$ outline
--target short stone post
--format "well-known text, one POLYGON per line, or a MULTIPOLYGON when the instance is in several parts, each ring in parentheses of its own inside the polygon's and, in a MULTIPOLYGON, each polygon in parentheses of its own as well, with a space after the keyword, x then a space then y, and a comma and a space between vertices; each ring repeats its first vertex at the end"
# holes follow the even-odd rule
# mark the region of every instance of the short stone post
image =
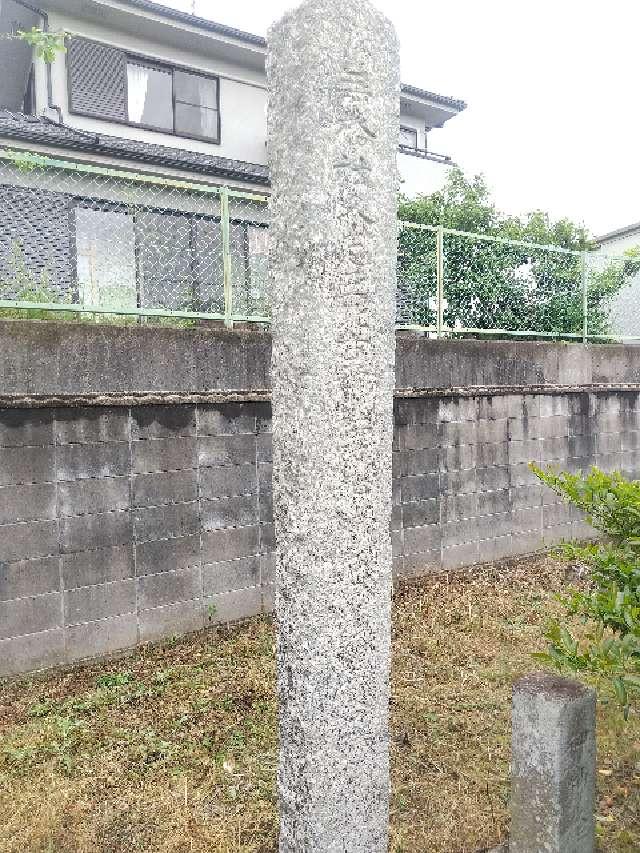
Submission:
POLYGON ((535 673, 522 678, 513 688, 511 827, 509 853, 592 853, 595 849, 595 827, 594 823, 596 751, 595 730, 595 691, 580 684, 546 673, 535 673))
POLYGON ((399 127, 399 60, 394 28, 364 0, 308 0, 269 31, 268 78, 269 87, 268 140, 272 185, 270 279, 272 310, 273 461, 280 722, 280 851, 302 853, 380 853, 387 850, 389 779, 388 746, 391 574, 390 534, 397 190, 396 157, 399 127))

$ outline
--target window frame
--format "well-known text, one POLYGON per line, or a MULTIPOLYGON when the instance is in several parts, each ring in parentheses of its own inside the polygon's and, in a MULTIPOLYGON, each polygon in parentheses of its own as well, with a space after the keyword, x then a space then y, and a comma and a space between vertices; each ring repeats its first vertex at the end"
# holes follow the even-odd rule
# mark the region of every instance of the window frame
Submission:
MULTIPOLYGON (((99 117, 92 113, 88 116, 99 120, 177 137, 205 142, 214 145, 222 144, 220 106, 220 76, 212 73, 188 66, 166 62, 149 56, 132 52, 113 44, 79 36, 86 42, 105 46, 119 51, 123 61, 125 111, 128 118, 120 119, 108 117, 99 117), (171 95, 172 129, 163 128, 151 124, 135 122, 129 119, 128 78, 128 67, 129 63, 145 66, 171 75, 171 95), (176 98, 175 75, 176 70, 187 73, 215 82, 216 86, 216 104, 215 111, 217 115, 216 130, 216 138, 176 130, 176 98)), ((68 58, 66 62, 67 82, 68 112, 73 115, 87 115, 82 110, 72 109, 71 77, 68 58)))
POLYGON ((400 124, 400 139, 402 139, 402 134, 410 131, 415 138, 415 145, 410 145, 406 144, 401 141, 399 143, 399 147, 402 149, 408 149, 414 151, 419 150, 418 143, 418 129, 414 127, 400 124))

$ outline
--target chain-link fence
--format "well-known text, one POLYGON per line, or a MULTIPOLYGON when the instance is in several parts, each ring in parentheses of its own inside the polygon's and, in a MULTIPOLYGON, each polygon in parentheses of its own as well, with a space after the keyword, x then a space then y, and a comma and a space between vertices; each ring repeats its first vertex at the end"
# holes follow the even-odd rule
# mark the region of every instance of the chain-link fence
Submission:
POLYGON ((186 324, 200 319, 225 321, 228 325, 235 320, 269 322, 266 288, 268 219, 267 198, 237 191, 70 163, 21 152, 5 152, 0 158, 0 316, 56 316, 73 314, 106 320, 117 318, 166 318, 186 324))
POLYGON ((640 256, 632 254, 617 256, 594 252, 576 252, 558 247, 464 232, 446 228, 401 222, 399 234, 398 274, 398 326, 407 329, 420 329, 434 334, 459 337, 471 336, 557 338, 587 340, 640 339, 640 256))
MULTIPOLYGON (((201 320, 268 323, 270 314, 267 286, 268 228, 268 198, 236 190, 56 160, 31 153, 0 151, 0 317, 56 317, 125 322, 168 322, 185 326, 201 320)), ((640 257, 581 252, 401 221, 399 229, 397 327, 450 337, 468 336, 562 338, 579 340, 640 339, 640 257)))

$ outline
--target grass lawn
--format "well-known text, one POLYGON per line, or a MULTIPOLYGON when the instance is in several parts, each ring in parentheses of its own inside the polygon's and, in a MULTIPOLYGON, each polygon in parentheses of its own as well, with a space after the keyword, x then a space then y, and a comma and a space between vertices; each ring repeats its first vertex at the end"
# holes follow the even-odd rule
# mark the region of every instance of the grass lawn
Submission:
MULTIPOLYGON (((128 656, 37 677, 0 683, 0 850, 6 853, 77 851, 267 852, 276 850, 277 824, 275 773, 277 754, 273 625, 266 618, 140 649, 128 656)), ((559 606, 552 595, 563 583, 563 567, 548 558, 535 558, 510 566, 497 566, 435 577, 396 593, 394 615, 391 851, 461 853, 489 847, 507 834, 510 692, 513 679, 535 667, 529 652, 541 647, 540 626, 559 606)), ((598 831, 603 851, 640 851, 640 716, 636 713, 626 725, 616 706, 598 705, 598 831)))

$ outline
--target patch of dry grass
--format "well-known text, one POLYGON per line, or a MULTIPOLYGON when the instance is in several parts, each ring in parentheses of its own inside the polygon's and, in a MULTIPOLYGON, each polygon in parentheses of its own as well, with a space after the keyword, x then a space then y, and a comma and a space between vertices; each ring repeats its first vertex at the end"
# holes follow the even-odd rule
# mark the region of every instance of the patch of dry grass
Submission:
MULTIPOLYGON (((128 657, 0 685, 0 850, 12 853, 28 851, 86 853, 117 851, 263 853, 275 850, 277 834, 275 771, 277 753, 273 629, 268 619, 138 650, 128 657)), ((495 567, 437 577, 397 592, 394 613, 394 656, 392 716, 392 852, 397 853, 461 853, 492 845, 507 832, 510 691, 513 678, 533 668, 529 652, 540 647, 540 625, 558 607, 552 593, 562 585, 562 568, 543 557, 508 567, 495 567)), ((624 853, 640 849, 640 721, 637 715, 625 725, 616 707, 599 705, 599 829, 603 850, 624 853)))

